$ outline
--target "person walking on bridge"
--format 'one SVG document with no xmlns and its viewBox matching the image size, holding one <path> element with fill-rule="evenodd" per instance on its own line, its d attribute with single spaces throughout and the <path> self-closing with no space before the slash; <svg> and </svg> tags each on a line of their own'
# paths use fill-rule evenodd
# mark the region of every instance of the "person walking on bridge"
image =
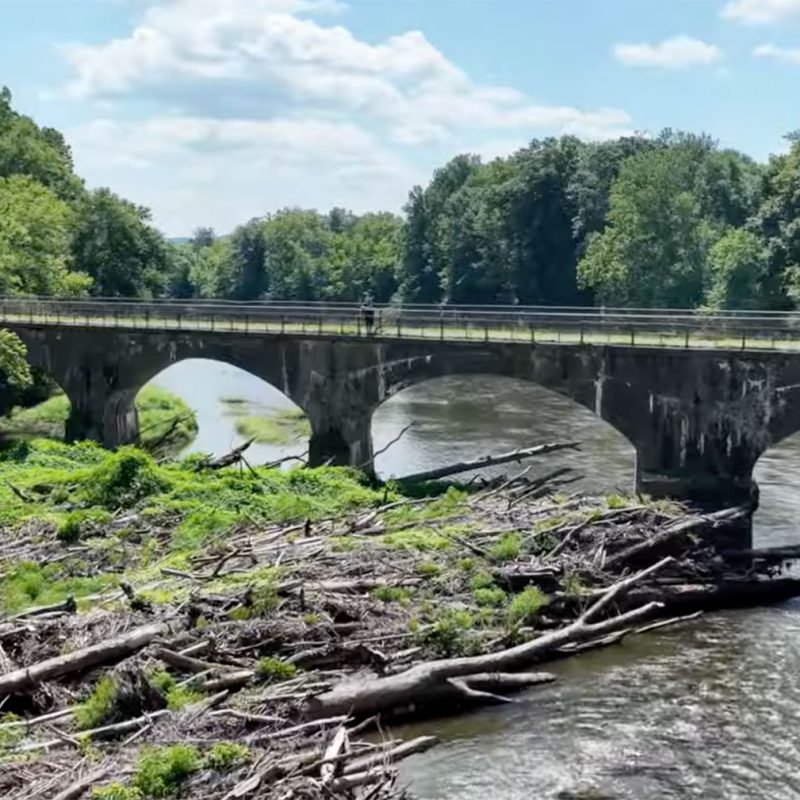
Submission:
<svg viewBox="0 0 800 800">
<path fill-rule="evenodd" d="M 368 291 L 364 296 L 361 306 L 361 317 L 364 323 L 365 329 L 368 336 L 372 335 L 374 327 L 375 317 L 375 311 L 371 294 Z"/>
</svg>

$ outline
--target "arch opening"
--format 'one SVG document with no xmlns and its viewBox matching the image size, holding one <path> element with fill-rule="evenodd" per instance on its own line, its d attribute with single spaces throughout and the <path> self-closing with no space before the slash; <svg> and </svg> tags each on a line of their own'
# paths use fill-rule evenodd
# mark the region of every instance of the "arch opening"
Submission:
<svg viewBox="0 0 800 800">
<path fill-rule="evenodd" d="M 0 440 L 7 442 L 25 438 L 44 438 L 63 439 L 66 421 L 70 412 L 70 403 L 65 391 L 52 375 L 40 369 L 33 368 L 34 382 L 29 388 L 22 390 L 6 390 L 0 400 Z"/>
<path fill-rule="evenodd" d="M 544 474 L 559 467 L 569 467 L 584 477 L 571 488 L 598 493 L 631 492 L 634 486 L 635 450 L 626 437 L 588 409 L 566 397 L 532 382 L 521 379 L 479 373 L 430 378 L 403 389 L 377 408 L 373 416 L 372 427 L 376 472 L 381 478 L 397 477 L 487 455 L 493 455 L 546 442 L 574 440 L 581 441 L 581 450 L 555 453 L 538 462 L 533 471 Z M 378 453 L 410 423 L 414 423 L 401 438 L 382 453 Z M 497 472 L 511 472 L 517 469 L 515 464 L 495 468 Z"/>
<path fill-rule="evenodd" d="M 797 477 L 800 473 L 800 430 L 768 448 L 759 458 L 753 471 L 753 477 L 759 488 L 759 507 L 753 518 L 753 546 L 758 548 L 799 544 L 797 521 L 800 517 L 800 487 L 797 482 Z"/>
<path fill-rule="evenodd" d="M 254 440 L 247 453 L 248 461 L 255 465 L 273 462 L 280 459 L 303 455 L 308 449 L 309 428 L 304 412 L 280 390 L 247 370 L 223 361 L 197 358 L 188 358 L 176 362 L 157 373 L 137 392 L 137 404 L 149 396 L 153 408 L 152 422 L 164 433 L 179 414 L 190 414 L 195 422 L 189 425 L 189 436 L 172 450 L 182 455 L 198 451 L 220 457 L 250 439 Z M 147 424 L 140 412 L 139 429 L 143 440 L 154 433 L 146 430 Z M 184 409 L 177 407 L 173 398 L 178 398 Z"/>
</svg>

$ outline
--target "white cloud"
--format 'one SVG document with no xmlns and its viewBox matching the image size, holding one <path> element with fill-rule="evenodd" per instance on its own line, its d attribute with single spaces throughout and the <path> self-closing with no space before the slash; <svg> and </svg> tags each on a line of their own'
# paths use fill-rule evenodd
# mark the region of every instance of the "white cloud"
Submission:
<svg viewBox="0 0 800 800">
<path fill-rule="evenodd" d="M 525 141 L 544 134 L 569 133 L 596 140 L 631 133 L 632 121 L 625 111 L 612 108 L 589 109 L 537 103 L 512 87 L 487 85 L 474 80 L 436 48 L 421 31 L 407 31 L 376 42 L 364 41 L 329 15 L 344 8 L 335 0 L 151 0 L 128 35 L 97 45 L 73 44 L 62 49 L 74 72 L 61 94 L 90 105 L 101 118 L 73 131 L 71 139 L 79 165 L 92 182 L 108 184 L 154 206 L 159 220 L 167 213 L 171 230 L 199 209 L 235 207 L 240 220 L 285 203 L 330 204 L 399 208 L 407 189 L 466 141 Z M 185 184 L 201 182 L 207 179 L 210 194 L 195 193 L 185 209 Z M 170 185 L 176 170 L 185 178 L 180 191 Z M 153 119 L 129 120 L 146 108 Z M 220 200 L 225 185 L 236 200 Z M 183 198 L 166 208 L 165 197 Z M 125 123 L 112 118 L 113 113 L 126 115 Z M 225 226 L 232 214 L 220 211 Z"/>
<path fill-rule="evenodd" d="M 767 24 L 779 22 L 792 16 L 800 13 L 800 0 L 731 0 L 723 8 L 721 12 L 723 17 L 751 24 Z"/>
<path fill-rule="evenodd" d="M 331 6 L 318 0 L 172 0 L 150 9 L 128 37 L 97 46 L 71 46 L 64 51 L 77 73 L 66 89 L 72 97 L 99 98 L 139 91 L 168 91 L 182 102 L 197 103 L 198 84 L 207 90 L 199 95 L 204 102 L 220 102 L 215 95 L 232 97 L 244 91 L 259 111 L 267 103 L 281 102 L 337 114 L 362 114 L 387 126 L 394 140 L 407 144 L 446 140 L 453 127 L 580 129 L 596 130 L 630 124 L 626 113 L 616 110 L 585 111 L 569 107 L 540 107 L 509 87 L 479 86 L 435 48 L 420 31 L 409 31 L 374 45 L 360 40 L 341 25 L 325 26 L 303 14 Z"/>
<path fill-rule="evenodd" d="M 786 48 L 777 46 L 773 44 L 764 44 L 754 49 L 754 56 L 762 58 L 767 58 L 782 62 L 796 65 L 800 65 L 800 49 L 796 48 Z"/>
<path fill-rule="evenodd" d="M 138 122 L 97 119 L 66 132 L 73 149 L 78 170 L 91 185 L 108 185 L 136 202 L 154 207 L 156 218 L 171 235 L 182 235 L 201 224 L 211 224 L 225 232 L 249 218 L 283 206 L 294 205 L 324 209 L 341 204 L 359 211 L 400 207 L 410 186 L 424 177 L 414 166 L 384 148 L 372 135 L 355 125 L 322 119 L 279 119 L 263 120 L 174 117 L 163 116 Z"/>
<path fill-rule="evenodd" d="M 719 62 L 722 58 L 722 52 L 715 46 L 687 36 L 678 36 L 656 44 L 642 43 L 619 43 L 613 49 L 616 60 L 627 66 L 669 69 L 679 69 L 697 66 L 708 66 Z"/>
</svg>

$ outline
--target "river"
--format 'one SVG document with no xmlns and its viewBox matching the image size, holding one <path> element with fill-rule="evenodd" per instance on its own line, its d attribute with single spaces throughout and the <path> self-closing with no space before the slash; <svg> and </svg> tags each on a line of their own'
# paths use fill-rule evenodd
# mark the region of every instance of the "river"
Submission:
<svg viewBox="0 0 800 800">
<path fill-rule="evenodd" d="M 800 744 L 794 737 L 800 726 L 800 600 L 773 607 L 710 614 L 698 620 L 552 665 L 560 681 L 522 697 L 520 702 L 405 730 L 437 733 L 444 744 L 403 764 L 402 777 L 420 800 L 496 800 L 629 798 L 800 799 Z M 590 491 L 630 491 L 633 472 L 633 450 L 622 436 L 573 403 L 537 387 L 512 380 L 475 376 L 437 379 L 404 391 L 377 410 L 373 423 L 374 446 L 381 449 L 411 420 L 416 424 L 375 463 L 382 477 L 404 474 L 480 455 L 562 438 L 581 440 L 582 450 L 547 457 L 547 469 L 567 464 L 586 476 L 577 487 Z M 188 449 L 221 454 L 242 441 L 224 398 L 240 398 L 257 407 L 294 408 L 280 392 L 245 372 L 221 363 L 195 360 L 176 363 L 153 381 L 181 395 L 198 413 L 199 435 Z M 800 474 L 800 437 L 786 441 L 763 456 L 755 472 L 761 488 L 761 507 L 755 518 L 756 547 L 799 542 L 800 489 L 794 476 Z M 306 443 L 297 441 L 251 448 L 253 464 L 304 451 Z"/>
</svg>

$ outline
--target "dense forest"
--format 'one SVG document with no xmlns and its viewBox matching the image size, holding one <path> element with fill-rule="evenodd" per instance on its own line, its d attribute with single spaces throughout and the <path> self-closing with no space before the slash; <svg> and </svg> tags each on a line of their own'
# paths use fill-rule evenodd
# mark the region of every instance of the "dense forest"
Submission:
<svg viewBox="0 0 800 800">
<path fill-rule="evenodd" d="M 427 187 L 412 187 L 402 217 L 389 213 L 354 214 L 338 207 L 325 214 L 313 210 L 286 209 L 245 222 L 229 235 L 218 237 L 210 228 L 199 228 L 188 242 L 172 244 L 152 226 L 149 211 L 104 189 L 88 190 L 74 172 L 70 150 L 62 135 L 12 110 L 10 91 L 0 92 L 0 294 L 16 294 L 358 301 L 368 291 L 376 301 L 606 305 L 653 307 L 792 308 L 800 298 L 800 138 L 791 135 L 789 151 L 763 165 L 736 151 L 720 149 L 710 137 L 667 130 L 655 138 L 639 136 L 589 144 L 572 137 L 537 140 L 510 156 L 484 163 L 476 156 L 460 155 L 436 171 Z"/>
</svg>

